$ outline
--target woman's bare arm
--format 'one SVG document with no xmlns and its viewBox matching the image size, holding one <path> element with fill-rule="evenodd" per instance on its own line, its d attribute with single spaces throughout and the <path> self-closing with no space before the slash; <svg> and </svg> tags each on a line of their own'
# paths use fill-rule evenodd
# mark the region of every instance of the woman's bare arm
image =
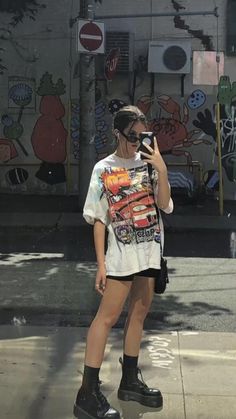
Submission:
<svg viewBox="0 0 236 419">
<path fill-rule="evenodd" d="M 105 255 L 105 230 L 106 228 L 104 224 L 99 220 L 95 220 L 94 227 L 94 239 L 95 249 L 98 267 L 97 272 L 96 278 L 95 287 L 98 292 L 103 295 L 105 289 L 106 283 L 106 276 Z"/>
</svg>

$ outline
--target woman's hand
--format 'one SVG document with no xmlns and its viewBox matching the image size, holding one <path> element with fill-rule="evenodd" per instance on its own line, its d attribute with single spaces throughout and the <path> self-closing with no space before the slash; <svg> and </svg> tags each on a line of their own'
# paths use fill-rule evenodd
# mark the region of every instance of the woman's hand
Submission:
<svg viewBox="0 0 236 419">
<path fill-rule="evenodd" d="M 170 198 L 170 189 L 168 181 L 168 177 L 167 168 L 165 163 L 160 153 L 157 143 L 156 137 L 154 137 L 154 149 L 145 143 L 145 145 L 148 150 L 151 154 L 141 152 L 145 157 L 144 161 L 151 164 L 158 173 L 158 177 L 156 195 L 156 203 L 159 208 L 163 210 L 167 209 L 171 202 Z"/>
<path fill-rule="evenodd" d="M 103 264 L 98 266 L 96 277 L 95 286 L 96 291 L 102 295 L 103 295 L 106 287 L 107 278 L 106 277 L 106 269 L 105 264 Z"/>
<path fill-rule="evenodd" d="M 160 153 L 156 138 L 155 136 L 154 139 L 154 149 L 152 149 L 152 147 L 147 144 L 144 143 L 144 144 L 147 149 L 151 154 L 140 151 L 140 152 L 145 158 L 145 160 L 144 161 L 151 164 L 158 173 L 165 173 L 167 172 L 167 168 L 165 163 Z"/>
</svg>

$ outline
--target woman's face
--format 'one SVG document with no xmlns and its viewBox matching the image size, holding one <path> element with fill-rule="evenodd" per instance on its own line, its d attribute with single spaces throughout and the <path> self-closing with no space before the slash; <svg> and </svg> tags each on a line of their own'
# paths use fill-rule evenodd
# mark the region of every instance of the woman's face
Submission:
<svg viewBox="0 0 236 419">
<path fill-rule="evenodd" d="M 120 132 L 119 139 L 119 143 L 117 151 L 121 154 L 122 157 L 127 158 L 133 158 L 138 149 L 140 145 L 139 136 L 141 132 L 146 131 L 146 127 L 144 123 L 139 121 L 136 122 L 132 122 L 122 131 L 124 132 Z M 136 137 L 136 141 L 134 142 L 130 142 L 129 139 L 135 140 L 135 136 Z"/>
</svg>

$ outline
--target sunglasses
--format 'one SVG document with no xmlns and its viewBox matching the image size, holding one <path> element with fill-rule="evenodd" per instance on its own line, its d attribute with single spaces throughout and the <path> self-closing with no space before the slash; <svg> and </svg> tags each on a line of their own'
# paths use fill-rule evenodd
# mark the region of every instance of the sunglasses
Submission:
<svg viewBox="0 0 236 419">
<path fill-rule="evenodd" d="M 137 134 L 131 132 L 131 133 L 127 135 L 122 131 L 119 132 L 124 136 L 127 141 L 134 144 L 135 143 L 137 143 L 137 141 L 140 142 L 140 137 L 136 135 Z"/>
</svg>

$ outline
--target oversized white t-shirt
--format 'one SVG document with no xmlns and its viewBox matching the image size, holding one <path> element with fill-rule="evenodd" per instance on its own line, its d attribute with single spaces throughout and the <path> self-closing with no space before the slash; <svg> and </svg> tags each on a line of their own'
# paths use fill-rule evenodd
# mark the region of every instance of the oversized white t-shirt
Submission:
<svg viewBox="0 0 236 419">
<path fill-rule="evenodd" d="M 114 154 L 112 154 L 100 161 L 94 166 L 83 212 L 84 219 L 90 224 L 94 224 L 95 220 L 99 220 L 106 225 L 108 232 L 108 246 L 106 254 L 106 267 L 107 275 L 118 276 L 125 276 L 145 270 L 149 268 L 160 269 L 160 241 L 163 236 L 163 225 L 155 206 L 153 190 L 148 171 L 148 167 L 146 163 L 141 160 L 140 153 L 136 153 L 134 158 L 127 159 L 121 158 Z M 173 211 L 173 203 L 171 198 L 169 204 L 164 212 L 169 213 Z M 156 181 L 155 176 L 153 180 L 155 192 L 156 192 Z"/>
</svg>

